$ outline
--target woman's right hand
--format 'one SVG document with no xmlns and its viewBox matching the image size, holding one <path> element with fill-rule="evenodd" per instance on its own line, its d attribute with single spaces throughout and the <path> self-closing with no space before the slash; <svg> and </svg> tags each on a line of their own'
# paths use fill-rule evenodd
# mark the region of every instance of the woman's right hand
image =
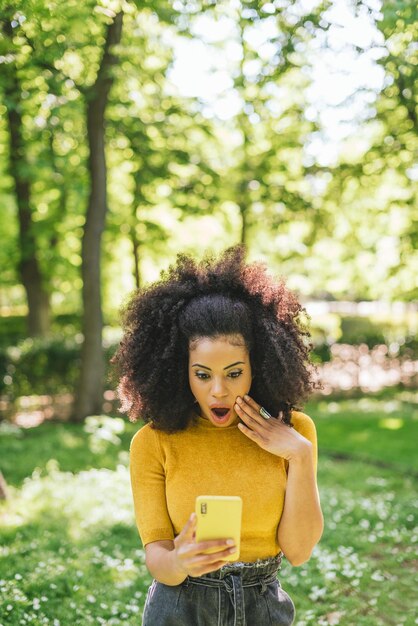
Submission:
<svg viewBox="0 0 418 626">
<path fill-rule="evenodd" d="M 224 539 L 203 541 L 198 543 L 195 540 L 195 534 L 197 519 L 196 514 L 192 513 L 189 519 L 179 534 L 174 540 L 174 545 L 173 556 L 177 567 L 187 575 L 197 577 L 210 572 L 215 571 L 224 565 L 227 557 L 232 553 L 236 551 L 233 540 Z M 204 553 L 205 550 L 218 546 L 219 551 L 208 554 Z"/>
</svg>

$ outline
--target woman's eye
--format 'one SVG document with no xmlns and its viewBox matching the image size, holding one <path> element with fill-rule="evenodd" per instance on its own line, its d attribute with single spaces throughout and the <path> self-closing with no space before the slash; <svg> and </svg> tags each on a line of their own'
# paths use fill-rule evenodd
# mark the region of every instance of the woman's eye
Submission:
<svg viewBox="0 0 418 626">
<path fill-rule="evenodd" d="M 195 374 L 198 379 L 203 380 L 207 380 L 209 377 L 210 376 L 206 373 L 202 372 L 196 372 Z"/>
<path fill-rule="evenodd" d="M 195 376 L 200 380 L 207 380 L 211 377 L 208 373 L 202 372 L 197 371 L 196 373 L 195 371 Z M 228 373 L 228 377 L 233 379 L 237 378 L 242 374 L 242 370 L 235 370 L 237 371 L 230 372 Z"/>
</svg>

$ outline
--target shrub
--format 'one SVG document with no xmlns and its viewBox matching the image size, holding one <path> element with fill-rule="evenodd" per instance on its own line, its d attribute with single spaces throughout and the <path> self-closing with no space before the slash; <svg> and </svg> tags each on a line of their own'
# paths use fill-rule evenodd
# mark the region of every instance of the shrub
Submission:
<svg viewBox="0 0 418 626">
<path fill-rule="evenodd" d="M 0 348 L 0 394 L 6 394 L 13 399 L 20 396 L 29 395 L 49 395 L 60 393 L 73 392 L 79 376 L 81 352 L 81 346 L 77 336 L 72 338 L 53 337 L 49 339 L 26 339 L 17 345 L 6 348 Z M 105 362 L 109 369 L 109 361 L 116 349 L 116 343 L 105 346 Z"/>
<path fill-rule="evenodd" d="M 27 327 L 26 318 L 21 316 L 9 316 L 1 318 L 0 345 L 2 348 L 10 345 L 15 345 L 27 336 Z"/>
<path fill-rule="evenodd" d="M 73 340 L 64 340 L 60 338 L 44 339 L 34 339 L 28 338 L 18 344 L 4 350 L 0 359 L 0 367 L 2 367 L 0 382 L 0 389 L 2 393 L 6 393 L 12 397 L 35 394 L 41 395 L 67 391 L 73 388 L 78 376 L 80 357 L 80 345 Z"/>
<path fill-rule="evenodd" d="M 331 351 L 331 347 L 328 343 L 325 342 L 321 343 L 315 344 L 312 352 L 312 361 L 315 363 L 321 363 L 330 362 L 332 354 Z"/>
<path fill-rule="evenodd" d="M 369 348 L 385 343 L 385 337 L 381 326 L 372 321 L 370 318 L 362 317 L 352 317 L 348 316 L 341 319 L 341 336 L 338 342 L 352 345 L 365 343 Z"/>
<path fill-rule="evenodd" d="M 28 337 L 27 326 L 27 321 L 25 316 L 8 316 L 1 318 L 0 333 L 0 347 L 14 346 L 18 344 Z M 81 319 L 79 315 L 72 313 L 56 315 L 52 320 L 51 325 L 52 334 L 68 337 L 74 336 L 81 331 Z"/>
</svg>

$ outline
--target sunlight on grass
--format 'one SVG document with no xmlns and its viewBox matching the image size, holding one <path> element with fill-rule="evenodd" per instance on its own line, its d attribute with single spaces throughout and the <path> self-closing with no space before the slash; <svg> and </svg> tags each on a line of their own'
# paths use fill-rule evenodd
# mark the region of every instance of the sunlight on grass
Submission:
<svg viewBox="0 0 418 626">
<path fill-rule="evenodd" d="M 400 418 L 386 418 L 379 421 L 379 427 L 391 430 L 398 430 L 404 426 L 404 420 Z"/>
<path fill-rule="evenodd" d="M 66 534 L 76 542 L 96 528 L 100 529 L 122 523 L 128 525 L 133 524 L 133 515 L 128 468 L 119 464 L 115 472 L 107 469 L 93 469 L 76 474 L 60 471 L 56 460 L 51 459 L 46 466 L 47 475 L 40 477 L 36 470 L 31 477 L 25 480 L 20 491 L 15 490 L 15 496 L 12 500 L 10 514 L 23 523 L 31 522 L 45 514 L 59 518 L 65 526 Z"/>
<path fill-rule="evenodd" d="M 110 417 L 105 415 L 97 415 L 87 417 L 84 424 L 84 431 L 89 434 L 89 446 L 93 453 L 98 454 L 102 453 L 107 449 L 108 444 L 119 445 L 121 442 L 119 435 L 123 433 L 125 429 L 125 421 L 121 418 Z"/>
<path fill-rule="evenodd" d="M 78 436 L 76 436 L 72 433 L 67 431 L 63 431 L 61 434 L 60 438 L 64 446 L 70 449 L 73 449 L 83 445 L 84 442 L 82 438 Z"/>
<path fill-rule="evenodd" d="M 116 471 L 94 469 L 77 473 L 60 471 L 57 461 L 53 459 L 47 465 L 47 474 L 42 476 L 38 469 L 23 482 L 21 489 L 12 488 L 10 500 L 2 504 L 3 516 L 1 532 L 3 546 L 0 550 L 0 604 L 1 624 L 52 624 L 59 626 L 70 624 L 82 625 L 92 623 L 108 625 L 139 623 L 146 589 L 150 579 L 144 564 L 144 554 L 135 526 L 127 465 L 118 465 Z"/>
<path fill-rule="evenodd" d="M 417 398 L 415 393 L 402 391 L 363 398 L 343 398 L 339 400 L 311 402 L 306 408 L 306 412 L 315 420 L 317 426 L 319 449 L 331 455 L 336 454 L 348 455 L 352 458 L 391 466 L 394 470 L 418 472 L 418 458 L 416 452 L 416 442 L 418 438 L 418 410 L 413 401 Z"/>
<path fill-rule="evenodd" d="M 356 442 L 363 443 L 367 441 L 371 438 L 372 434 L 370 431 L 364 430 L 364 431 L 353 433 L 350 436 L 351 441 Z"/>
<path fill-rule="evenodd" d="M 383 400 L 379 398 L 368 397 L 348 399 L 342 399 L 338 402 L 334 401 L 328 402 L 322 400 L 317 403 L 318 409 L 328 415 L 332 415 L 341 414 L 347 412 L 352 412 L 361 415 L 379 412 L 388 414 L 399 413 L 404 410 L 404 404 L 410 404 L 410 411 L 414 417 L 418 418 L 418 411 L 413 409 L 414 404 L 416 408 L 416 395 L 411 393 L 409 394 L 405 393 L 398 393 L 398 397 L 387 400 Z"/>
</svg>

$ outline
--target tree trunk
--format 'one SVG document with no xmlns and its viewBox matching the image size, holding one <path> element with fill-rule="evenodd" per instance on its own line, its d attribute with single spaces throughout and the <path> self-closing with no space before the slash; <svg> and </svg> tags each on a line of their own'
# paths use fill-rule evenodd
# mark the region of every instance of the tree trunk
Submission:
<svg viewBox="0 0 418 626">
<path fill-rule="evenodd" d="M 132 206 L 132 222 L 130 231 L 134 260 L 134 273 L 136 289 L 140 289 L 141 285 L 140 264 L 140 242 L 138 238 L 136 227 L 138 219 L 137 218 L 137 208 L 143 200 L 142 187 L 141 188 L 142 183 L 140 174 L 138 171 L 135 176 L 135 194 Z"/>
<path fill-rule="evenodd" d="M 245 203 L 245 201 L 240 201 L 238 205 L 241 217 L 241 226 L 240 243 L 244 245 L 248 249 L 248 218 L 247 220 L 248 212 L 248 207 Z"/>
<path fill-rule="evenodd" d="M 141 285 L 140 272 L 139 266 L 140 260 L 139 254 L 140 244 L 136 232 L 135 224 L 133 224 L 131 228 L 131 239 L 133 248 L 134 264 L 134 272 L 136 289 L 140 289 Z"/>
<path fill-rule="evenodd" d="M 249 201 L 249 189 L 248 184 L 252 177 L 251 166 L 251 160 L 248 149 L 251 141 L 249 134 L 250 125 L 244 106 L 241 116 L 240 125 L 243 139 L 242 148 L 242 157 L 241 178 L 238 184 L 238 204 L 241 217 L 241 224 L 240 243 L 244 245 L 246 251 L 248 249 L 249 230 L 251 211 L 251 205 Z M 245 41 L 245 22 L 241 18 L 238 24 L 239 28 L 242 53 L 240 64 L 240 72 L 238 77 L 236 77 L 236 87 L 246 105 L 251 104 L 246 100 L 245 89 L 246 80 L 244 68 L 247 55 Z"/>
<path fill-rule="evenodd" d="M 59 169 L 54 146 L 54 130 L 52 126 L 50 130 L 49 143 L 50 157 L 54 180 L 59 193 L 59 199 L 55 209 L 54 219 L 57 223 L 60 219 L 63 220 L 67 212 L 68 195 L 66 179 L 62 174 Z M 53 229 L 49 238 L 49 246 L 51 250 L 56 250 L 59 241 L 57 229 Z"/>
<path fill-rule="evenodd" d="M 243 160 L 243 164 L 241 172 L 241 179 L 237 186 L 237 202 L 241 218 L 241 222 L 240 243 L 244 245 L 248 251 L 249 244 L 249 232 L 251 209 L 248 199 L 248 195 L 249 191 L 248 184 L 250 176 L 245 164 L 248 162 L 247 151 L 247 137 L 244 133 L 244 154 L 246 158 Z"/>
<path fill-rule="evenodd" d="M 37 245 L 34 230 L 31 207 L 31 187 L 28 172 L 29 167 L 26 157 L 26 149 L 23 137 L 23 126 L 21 110 L 21 85 L 15 64 L 11 63 L 6 66 L 5 97 L 9 127 L 10 157 L 10 173 L 14 182 L 19 224 L 20 259 L 19 266 L 20 277 L 26 293 L 28 308 L 28 335 L 33 336 L 46 336 L 50 329 L 50 305 L 49 294 L 44 284 L 37 256 Z M 6 19 L 3 25 L 3 32 L 7 38 L 12 38 L 14 34 L 10 22 Z"/>
<path fill-rule="evenodd" d="M 4 478 L 2 473 L 0 471 L 0 500 L 4 500 L 8 498 L 8 495 L 7 484 Z"/>
<path fill-rule="evenodd" d="M 120 42 L 122 29 L 123 13 L 119 12 L 108 27 L 103 56 L 95 83 L 86 95 L 87 121 L 87 129 L 89 149 L 89 169 L 91 186 L 82 244 L 83 314 L 83 328 L 84 340 L 82 349 L 80 378 L 75 400 L 73 416 L 73 421 L 81 421 L 88 415 L 100 413 L 102 409 L 104 376 L 104 357 L 102 347 L 102 330 L 103 324 L 101 302 L 101 271 L 100 267 L 101 247 L 101 239 L 105 224 L 107 205 L 104 116 L 110 90 L 113 83 L 111 69 L 117 59 L 109 49 Z"/>
</svg>

